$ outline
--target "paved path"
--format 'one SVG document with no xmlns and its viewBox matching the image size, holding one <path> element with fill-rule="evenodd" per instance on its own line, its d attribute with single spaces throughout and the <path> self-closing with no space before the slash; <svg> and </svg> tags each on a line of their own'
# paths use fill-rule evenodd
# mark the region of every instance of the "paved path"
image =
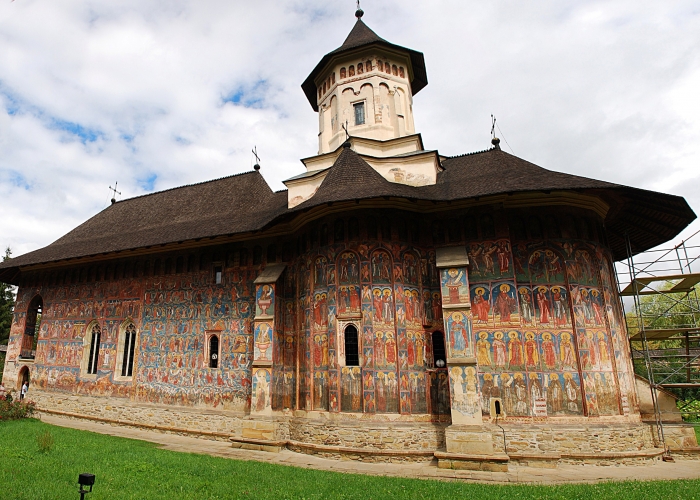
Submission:
<svg viewBox="0 0 700 500">
<path fill-rule="evenodd" d="M 551 484 L 597 482 L 604 481 L 694 479 L 700 478 L 700 461 L 676 459 L 675 463 L 659 461 L 652 465 L 640 466 L 628 466 L 560 465 L 555 469 L 520 466 L 511 464 L 508 472 L 461 471 L 436 468 L 436 463 L 404 464 L 365 463 L 352 460 L 332 460 L 285 450 L 275 453 L 235 449 L 227 442 L 164 433 L 79 419 L 74 419 L 45 414 L 40 415 L 41 420 L 50 424 L 127 438 L 147 441 L 160 444 L 160 448 L 174 451 L 204 454 L 234 459 L 258 461 L 307 468 L 348 473 L 444 480 L 462 480 L 478 482 L 511 483 L 546 483 Z"/>
</svg>

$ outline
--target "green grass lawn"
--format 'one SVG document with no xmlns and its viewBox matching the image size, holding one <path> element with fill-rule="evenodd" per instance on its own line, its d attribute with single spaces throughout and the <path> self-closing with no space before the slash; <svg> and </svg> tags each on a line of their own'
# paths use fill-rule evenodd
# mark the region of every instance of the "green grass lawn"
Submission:
<svg viewBox="0 0 700 500">
<path fill-rule="evenodd" d="M 87 496 L 87 500 L 150 499 L 223 499 L 236 498 L 265 499 L 454 499 L 546 499 L 553 498 L 600 499 L 622 498 L 626 500 L 655 498 L 664 499 L 700 499 L 700 480 L 685 481 L 607 483 L 592 485 L 537 486 L 504 486 L 365 476 L 309 470 L 248 461 L 240 461 L 156 449 L 155 444 L 48 425 L 34 419 L 0 423 L 0 499 L 77 499 L 77 477 L 82 471 L 96 474 L 95 491 Z M 54 445 L 49 452 L 40 452 L 37 437 L 48 431 L 53 435 Z M 640 468 L 640 479 L 644 477 L 644 469 Z"/>
</svg>

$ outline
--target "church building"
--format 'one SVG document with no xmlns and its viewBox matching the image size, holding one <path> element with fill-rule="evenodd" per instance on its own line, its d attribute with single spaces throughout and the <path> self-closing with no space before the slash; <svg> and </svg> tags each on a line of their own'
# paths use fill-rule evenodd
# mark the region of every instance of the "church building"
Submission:
<svg viewBox="0 0 700 500">
<path fill-rule="evenodd" d="M 641 420 L 624 318 L 613 263 L 672 239 L 696 217 L 684 198 L 548 170 L 503 151 L 496 137 L 486 150 L 447 157 L 425 144 L 414 125 L 413 96 L 428 85 L 424 54 L 383 40 L 364 23 L 361 10 L 344 44 L 323 57 L 301 86 L 318 118 L 318 154 L 302 159 L 306 172 L 283 181 L 287 189 L 273 192 L 258 170 L 118 201 L 46 247 L 0 263 L 0 281 L 19 286 L 3 380 L 8 389 L 30 380 L 30 396 L 48 413 L 232 440 L 234 446 L 271 450 L 283 448 L 330 457 L 345 456 L 361 460 L 423 461 L 437 458 L 440 466 L 503 470 L 510 461 L 589 462 L 643 462 L 659 456 L 650 427 Z"/>
</svg>

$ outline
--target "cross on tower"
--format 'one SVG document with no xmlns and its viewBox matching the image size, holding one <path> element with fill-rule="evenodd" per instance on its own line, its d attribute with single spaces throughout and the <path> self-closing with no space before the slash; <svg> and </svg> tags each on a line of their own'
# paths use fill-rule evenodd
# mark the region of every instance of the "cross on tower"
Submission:
<svg viewBox="0 0 700 500">
<path fill-rule="evenodd" d="M 495 138 L 495 134 L 496 120 L 495 116 L 493 114 L 491 115 L 492 121 L 492 127 L 491 131 L 492 135 L 492 138 Z"/>
<path fill-rule="evenodd" d="M 346 142 L 350 137 L 350 135 L 348 131 L 348 121 L 346 120 L 345 124 L 342 125 L 342 127 L 346 134 Z"/>
<path fill-rule="evenodd" d="M 118 184 L 118 182 L 115 182 L 115 186 L 113 189 L 110 185 L 109 188 L 109 189 L 113 191 L 113 195 L 111 201 L 112 204 L 116 203 L 116 196 L 117 194 L 121 195 L 122 193 L 116 189 Z"/>
<path fill-rule="evenodd" d="M 260 166 L 259 163 L 260 159 L 257 153 L 257 146 L 255 146 L 252 151 L 252 153 L 254 156 L 256 160 L 254 167 L 255 171 L 260 170 Z"/>
</svg>

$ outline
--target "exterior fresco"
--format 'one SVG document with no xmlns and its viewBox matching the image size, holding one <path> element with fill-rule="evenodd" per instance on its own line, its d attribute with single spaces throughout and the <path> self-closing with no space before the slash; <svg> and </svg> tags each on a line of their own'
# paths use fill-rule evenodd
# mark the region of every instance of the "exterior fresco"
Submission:
<svg viewBox="0 0 700 500">
<path fill-rule="evenodd" d="M 221 408 L 253 413 L 295 409 L 352 413 L 422 415 L 441 421 L 454 411 L 491 417 L 493 400 L 500 399 L 506 418 L 627 415 L 635 406 L 632 373 L 609 255 L 603 246 L 576 239 L 496 239 L 466 244 L 469 266 L 436 269 L 435 250 L 428 246 L 363 239 L 347 242 L 340 236 L 336 242 L 314 247 L 291 260 L 276 283 L 254 283 L 266 265 L 249 266 L 246 259 L 223 267 L 223 283 L 213 284 L 211 270 L 144 276 L 60 285 L 23 286 L 20 290 L 10 342 L 10 353 L 19 351 L 27 308 L 36 293 L 44 299 L 44 309 L 37 345 L 37 357 L 31 369 L 33 383 L 41 389 L 129 398 L 140 402 Z M 133 378 L 120 377 L 119 334 L 131 322 L 138 332 Z M 102 332 L 96 375 L 82 373 L 87 329 L 96 321 Z M 351 325 L 357 329 L 359 366 L 345 366 L 344 328 Z M 444 332 L 448 366 L 441 369 L 434 366 L 432 332 Z M 209 368 L 207 338 L 218 336 L 220 353 L 217 368 Z"/>
</svg>

